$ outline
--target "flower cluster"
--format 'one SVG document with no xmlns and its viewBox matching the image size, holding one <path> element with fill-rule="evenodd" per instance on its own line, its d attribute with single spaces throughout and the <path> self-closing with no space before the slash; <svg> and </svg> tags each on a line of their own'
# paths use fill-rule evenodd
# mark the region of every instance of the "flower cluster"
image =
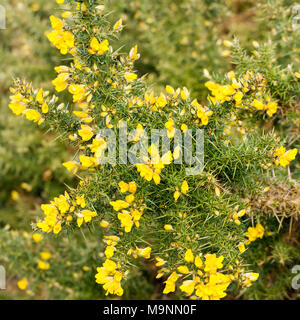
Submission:
<svg viewBox="0 0 300 320">
<path fill-rule="evenodd" d="M 115 263 L 115 262 L 109 259 L 106 259 L 102 266 L 97 268 L 97 273 L 95 276 L 97 284 L 98 283 L 102 285 L 103 285 L 104 290 L 106 290 L 106 294 L 114 294 L 120 296 L 124 295 L 123 294 L 123 289 L 121 285 L 121 281 L 123 277 L 123 273 L 118 270 L 121 267 L 119 263 Z"/>
<path fill-rule="evenodd" d="M 188 192 L 189 188 L 188 183 L 186 180 L 184 180 L 181 185 L 180 190 L 181 188 L 181 193 L 179 191 L 177 186 L 176 189 L 176 190 L 173 195 L 175 200 L 176 202 L 180 196 L 182 192 L 183 195 L 184 193 L 184 195 Z"/>
<path fill-rule="evenodd" d="M 120 263 L 117 263 L 110 259 L 115 255 L 116 246 L 120 240 L 120 238 L 116 236 L 104 236 L 103 240 L 107 245 L 104 253 L 106 257 L 106 259 L 102 266 L 97 268 L 97 273 L 95 276 L 97 283 L 102 284 L 105 291 L 106 289 L 106 294 L 115 294 L 119 296 L 123 296 L 123 289 L 121 285 L 121 281 L 124 275 L 125 274 L 120 271 L 121 267 Z M 129 273 L 126 271 L 125 276 Z"/>
<path fill-rule="evenodd" d="M 65 27 L 64 22 L 60 19 L 54 16 L 50 16 L 51 25 L 54 30 L 47 35 L 47 36 L 49 40 L 56 48 L 60 50 L 61 54 L 66 55 L 69 51 L 70 53 L 70 49 L 74 48 L 74 37 L 72 32 L 66 31 L 65 32 L 64 25 Z"/>
<path fill-rule="evenodd" d="M 125 201 L 121 200 L 111 201 L 110 204 L 114 210 L 118 212 L 118 218 L 121 223 L 121 227 L 123 227 L 126 232 L 130 232 L 134 224 L 138 229 L 140 225 L 139 221 L 143 213 L 144 208 L 139 201 L 136 200 L 134 195 L 137 189 L 137 185 L 136 185 L 135 181 L 128 183 L 121 181 L 119 185 L 121 193 L 129 192 L 130 194 L 125 197 Z"/>
<path fill-rule="evenodd" d="M 44 232 L 58 234 L 62 229 L 63 224 L 69 225 L 71 221 L 76 217 L 77 225 L 80 228 L 83 222 L 87 223 L 91 221 L 93 217 L 97 217 L 97 213 L 88 209 L 82 210 L 86 205 L 84 195 L 80 196 L 76 196 L 76 200 L 72 200 L 67 192 L 63 193 L 65 194 L 54 198 L 55 199 L 49 203 L 51 204 L 42 204 L 41 207 L 45 215 L 44 220 L 35 224 Z"/>
<path fill-rule="evenodd" d="M 248 238 L 248 243 L 255 241 L 258 238 L 262 239 L 263 236 L 265 231 L 264 227 L 260 224 L 258 224 L 254 227 L 250 227 L 248 228 L 248 232 L 245 234 Z"/>
<path fill-rule="evenodd" d="M 50 263 L 46 261 L 48 260 L 52 257 L 51 256 L 50 252 L 45 251 L 41 251 L 43 252 L 40 252 L 40 257 L 42 258 L 38 260 L 37 263 L 40 270 L 45 271 L 49 269 L 50 267 Z"/>
<path fill-rule="evenodd" d="M 10 88 L 11 93 L 14 95 L 10 96 L 10 102 L 9 107 L 15 115 L 20 115 L 25 116 L 27 120 L 29 120 L 37 123 L 40 125 L 44 120 L 41 114 L 47 114 L 49 109 L 47 102 L 49 101 L 49 98 L 45 98 L 48 96 L 49 92 L 44 92 L 42 88 L 35 92 L 35 96 L 36 98 L 35 101 L 31 93 L 33 89 L 31 85 L 27 86 L 19 84 L 20 85 L 19 90 L 13 89 L 15 88 Z"/>
<path fill-rule="evenodd" d="M 235 106 L 241 108 L 249 110 L 256 110 L 261 111 L 265 110 L 270 118 L 277 112 L 277 103 L 271 100 L 270 96 L 266 92 L 266 80 L 261 73 L 254 73 L 250 71 L 247 72 L 239 78 L 236 78 L 235 72 L 231 71 L 227 74 L 227 78 L 230 82 L 230 84 L 220 85 L 215 83 L 211 81 L 206 82 L 205 85 L 211 92 L 212 95 L 208 97 L 214 104 L 219 103 L 229 102 L 233 102 Z"/>
<path fill-rule="evenodd" d="M 235 209 L 234 211 L 231 217 L 230 216 L 230 221 L 231 221 L 237 224 L 238 225 L 242 224 L 240 223 L 242 222 L 238 219 L 242 217 L 246 214 L 246 209 L 241 209 L 243 210 L 239 210 L 238 213 Z"/>
<path fill-rule="evenodd" d="M 275 150 L 274 154 L 276 158 L 275 160 L 275 164 L 278 166 L 281 165 L 279 166 L 285 167 L 289 165 L 291 161 L 295 159 L 296 156 L 298 151 L 296 148 L 288 150 L 286 150 L 286 148 L 282 146 L 281 146 Z"/>
<path fill-rule="evenodd" d="M 184 259 L 187 265 L 181 265 L 177 267 L 178 273 L 174 271 L 165 282 L 165 288 L 163 293 L 167 294 L 175 291 L 175 285 L 177 280 L 181 277 L 183 277 L 182 283 L 179 287 L 180 290 L 193 299 L 198 298 L 205 300 L 218 300 L 226 296 L 226 290 L 233 279 L 233 275 L 221 273 L 224 257 L 222 256 L 217 257 L 216 254 L 206 254 L 204 263 L 199 255 L 194 256 L 194 255 L 191 249 L 189 249 L 185 252 Z M 189 277 L 192 277 L 192 279 L 183 280 Z"/>
<path fill-rule="evenodd" d="M 151 247 L 147 246 L 149 247 L 144 248 L 140 248 L 136 247 L 136 249 L 134 249 L 130 248 L 127 253 L 130 257 L 131 254 L 135 259 L 139 257 L 142 257 L 146 259 L 150 259 L 151 249 L 152 251 Z"/>
<path fill-rule="evenodd" d="M 160 158 L 159 152 L 156 146 L 155 145 L 151 145 L 148 149 L 148 153 L 150 154 L 150 157 L 144 157 L 143 161 L 144 159 L 145 164 L 136 164 L 137 170 L 144 179 L 150 182 L 152 178 L 155 183 L 155 184 L 159 184 L 161 180 L 160 175 L 162 170 L 165 166 L 166 165 L 170 164 L 173 159 L 173 157 L 171 151 L 169 151 L 161 157 Z"/>
</svg>

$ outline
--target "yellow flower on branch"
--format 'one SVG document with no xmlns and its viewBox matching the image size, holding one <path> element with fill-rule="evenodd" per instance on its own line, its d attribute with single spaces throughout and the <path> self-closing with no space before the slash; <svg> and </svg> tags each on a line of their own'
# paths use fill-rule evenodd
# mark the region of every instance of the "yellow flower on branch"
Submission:
<svg viewBox="0 0 300 320">
<path fill-rule="evenodd" d="M 107 39 L 103 40 L 100 44 L 96 37 L 93 37 L 90 43 L 90 47 L 88 51 L 91 54 L 96 54 L 101 55 L 105 53 L 105 52 L 109 50 L 109 43 Z"/>
</svg>

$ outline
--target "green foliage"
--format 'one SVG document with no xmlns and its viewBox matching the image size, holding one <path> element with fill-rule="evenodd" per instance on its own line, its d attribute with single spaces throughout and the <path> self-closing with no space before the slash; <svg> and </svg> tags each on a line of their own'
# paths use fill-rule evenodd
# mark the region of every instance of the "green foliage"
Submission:
<svg viewBox="0 0 300 320">
<path fill-rule="evenodd" d="M 81 230 L 84 234 L 79 233 L 75 218 L 59 236 L 48 237 L 42 245 L 34 243 L 28 235 L 4 229 L 0 232 L 0 249 L 4 254 L 0 262 L 8 267 L 12 289 L 19 278 L 31 276 L 28 298 L 54 298 L 103 299 L 105 292 L 93 282 L 97 266 L 104 261 L 104 246 L 102 240 L 105 235 L 120 235 L 114 259 L 121 263 L 123 273 L 127 268 L 131 270 L 124 285 L 124 298 L 161 298 L 165 279 L 155 280 L 157 270 L 152 262 L 145 262 L 126 255 L 129 249 L 152 246 L 151 257 L 158 256 L 166 260 L 169 271 L 174 271 L 182 263 L 185 250 L 191 248 L 195 254 L 215 252 L 225 257 L 224 266 L 244 267 L 260 273 L 259 280 L 250 287 L 240 292 L 235 283 L 230 288 L 230 297 L 249 299 L 296 299 L 300 297 L 291 288 L 291 268 L 299 261 L 300 255 L 297 244 L 299 225 L 287 218 L 280 220 L 281 229 L 278 233 L 278 213 L 264 217 L 262 204 L 257 201 L 263 194 L 263 189 L 269 185 L 277 191 L 279 185 L 294 184 L 286 179 L 297 179 L 300 175 L 298 161 L 293 162 L 288 170 L 280 168 L 263 169 L 271 159 L 271 153 L 278 144 L 278 135 L 288 148 L 299 148 L 299 104 L 300 80 L 295 73 L 300 71 L 298 32 L 291 27 L 293 1 L 168 1 L 118 1 L 106 1 L 108 11 L 99 19 L 80 10 L 66 25 L 76 35 L 76 43 L 80 50 L 73 58 L 69 54 L 63 63 L 70 65 L 74 83 L 93 87 L 94 123 L 99 128 L 107 124 L 101 113 L 103 104 L 110 108 L 110 122 L 116 129 L 119 119 L 129 119 L 130 129 L 135 129 L 140 122 L 147 128 L 162 128 L 171 116 L 178 126 L 185 123 L 193 127 L 194 115 L 180 116 L 183 107 L 190 111 L 190 102 L 181 101 L 175 108 L 172 104 L 165 106 L 166 112 L 151 112 L 144 108 L 130 110 L 129 104 L 134 96 L 144 100 L 144 93 L 151 88 L 161 90 L 167 84 L 192 89 L 191 95 L 214 111 L 205 130 L 205 167 L 202 175 L 188 179 L 190 190 L 175 203 L 173 193 L 186 178 L 184 168 L 169 165 L 162 171 L 160 184 L 149 183 L 138 174 L 134 166 L 125 167 L 108 165 L 80 173 L 81 182 L 76 188 L 67 188 L 73 200 L 79 195 L 85 195 L 88 209 L 97 211 L 98 217 Z M 77 157 L 84 150 L 88 150 L 88 144 L 77 139 L 66 148 L 68 136 L 77 134 L 81 121 L 71 113 L 78 108 L 65 93 L 59 94 L 60 102 L 70 102 L 63 108 L 58 108 L 58 101 L 52 101 L 42 130 L 37 130 L 36 126 L 11 116 L 11 112 L 7 110 L 7 89 L 10 78 L 16 75 L 27 78 L 45 89 L 52 91 L 49 81 L 55 77 L 53 67 L 62 63 L 44 35 L 49 29 L 48 16 L 53 13 L 53 3 L 40 0 L 24 4 L 14 1 L 14 9 L 7 0 L 4 5 L 10 8 L 8 18 L 10 28 L 1 33 L 0 68 L 1 111 L 5 115 L 0 121 L 0 174 L 1 228 L 8 223 L 16 230 L 29 230 L 29 225 L 39 213 L 37 207 L 62 192 L 63 183 L 73 185 L 61 163 Z M 237 78 L 248 71 L 262 74 L 266 80 L 266 90 L 273 100 L 278 101 L 278 112 L 271 118 L 236 109 L 233 103 L 213 104 L 206 99 L 208 92 L 204 84 L 211 79 L 224 84 L 229 80 L 223 75 L 234 68 Z M 136 181 L 138 186 L 137 198 L 143 202 L 145 209 L 139 227 L 126 234 L 109 202 L 124 198 L 117 183 L 121 181 Z M 134 82 L 129 89 L 125 88 L 124 74 L 131 71 L 132 65 L 121 60 L 137 42 L 142 58 L 135 63 L 139 75 L 149 74 L 148 78 Z M 267 229 L 264 238 L 251 243 L 243 255 L 237 249 L 238 244 L 245 241 L 245 230 L 259 222 Z M 93 34 L 103 39 L 108 38 L 115 51 L 99 57 L 88 53 L 87 48 Z M 46 271 L 37 270 L 37 261 L 41 249 L 53 252 L 50 269 Z M 126 28 L 120 39 L 108 25 L 123 17 Z M 243 209 L 247 210 L 240 227 L 232 221 L 233 213 Z M 19 191 L 21 199 L 8 201 L 12 190 Z M 92 71 L 73 67 L 74 58 Z M 61 145 L 49 132 L 50 127 L 65 143 Z M 21 182 L 28 182 L 33 189 L 29 192 L 21 188 Z M 10 290 L 5 298 L 24 297 Z M 109 221 L 108 229 L 98 227 L 101 220 Z M 114 89 L 107 81 L 108 77 L 119 85 Z M 224 46 L 223 40 L 232 40 L 233 46 Z M 278 201 L 285 202 L 286 197 L 278 192 Z M 171 297 L 186 298 L 182 293 L 177 292 Z M 166 231 L 163 226 L 171 224 L 173 230 Z M 229 127 L 233 130 L 231 136 L 224 133 Z M 82 265 L 89 266 L 89 271 L 82 271 Z M 289 230 L 291 222 L 296 224 L 293 230 Z M 36 102 L 31 107 L 40 110 Z M 32 90 L 32 96 L 36 99 L 36 91 Z M 216 186 L 221 192 L 219 197 L 216 191 Z M 93 156 L 89 150 L 86 155 Z"/>
</svg>

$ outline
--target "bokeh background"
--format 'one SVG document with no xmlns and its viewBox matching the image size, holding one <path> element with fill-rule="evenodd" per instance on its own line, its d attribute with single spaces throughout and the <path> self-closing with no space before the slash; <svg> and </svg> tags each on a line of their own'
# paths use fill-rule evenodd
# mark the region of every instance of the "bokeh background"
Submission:
<svg viewBox="0 0 300 320">
<path fill-rule="evenodd" d="M 72 152 L 69 147 L 46 130 L 12 114 L 8 107 L 9 88 L 14 77 L 25 78 L 49 91 L 55 91 L 50 81 L 55 78 L 54 66 L 60 65 L 62 61 L 58 51 L 50 45 L 45 35 L 50 29 L 49 16 L 58 9 L 55 0 L 2 0 L 1 4 L 6 8 L 6 29 L 0 31 L 0 265 L 5 265 L 7 272 L 7 289 L 0 292 L 0 299 L 106 299 L 105 294 L 95 282 L 93 267 L 101 249 L 98 241 L 79 231 L 74 237 L 55 240 L 33 238 L 31 224 L 40 213 L 40 204 L 45 203 L 65 190 L 65 185 L 71 186 L 77 183 L 62 165 Z M 177 87 L 187 86 L 199 100 L 204 100 L 208 93 L 204 85 L 207 80 L 222 78 L 225 73 L 235 68 L 226 40 L 231 41 L 236 36 L 247 53 L 252 54 L 258 43 L 267 43 L 271 40 L 274 45 L 276 62 L 284 69 L 291 65 L 300 71 L 300 53 L 299 34 L 291 26 L 291 9 L 297 2 L 280 0 L 269 1 L 263 0 L 226 1 L 202 0 L 132 0 L 105 0 L 105 4 L 111 11 L 110 20 L 115 21 L 121 16 L 126 27 L 117 45 L 125 52 L 137 44 L 142 57 L 135 65 L 140 75 L 149 74 L 148 80 L 156 91 L 168 84 Z M 258 281 L 246 292 L 236 292 L 233 288 L 227 299 L 298 299 L 300 293 L 291 288 L 291 267 L 300 261 L 300 231 L 298 219 L 300 212 L 299 165 L 296 161 L 292 168 L 293 184 L 285 182 L 271 186 L 272 192 L 259 201 L 254 199 L 252 204 L 265 214 L 277 215 L 280 229 L 278 236 L 261 240 L 248 255 L 248 260 L 261 275 Z M 162 282 L 157 281 L 151 265 L 144 264 L 136 273 L 136 281 L 131 281 L 123 298 L 138 299 L 161 299 Z M 294 147 L 299 147 L 299 100 L 291 104 L 288 97 L 283 96 L 288 109 L 277 122 L 271 123 L 283 137 L 287 136 Z M 50 263 L 51 267 L 46 273 L 37 271 L 36 264 L 42 250 L 51 253 Z M 30 287 L 26 292 L 19 290 L 17 283 L 24 276 L 31 278 Z"/>
</svg>

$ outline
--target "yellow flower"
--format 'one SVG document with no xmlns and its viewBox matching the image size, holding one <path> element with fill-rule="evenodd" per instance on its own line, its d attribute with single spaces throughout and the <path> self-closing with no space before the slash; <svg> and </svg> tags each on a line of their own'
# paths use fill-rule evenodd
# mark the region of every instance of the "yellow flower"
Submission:
<svg viewBox="0 0 300 320">
<path fill-rule="evenodd" d="M 241 242 L 238 246 L 238 248 L 241 253 L 245 252 L 245 245 L 242 243 Z"/>
<path fill-rule="evenodd" d="M 173 229 L 172 225 L 168 224 L 166 224 L 165 226 L 164 224 L 164 229 L 168 231 L 173 230 Z"/>
<path fill-rule="evenodd" d="M 130 204 L 134 201 L 135 198 L 134 195 L 130 194 L 131 195 L 127 195 L 125 198 L 126 202 Z"/>
<path fill-rule="evenodd" d="M 78 169 L 79 165 L 76 161 L 67 161 L 69 162 L 64 162 L 62 165 L 67 168 L 68 171 L 70 172 L 74 171 L 73 172 L 75 175 Z"/>
<path fill-rule="evenodd" d="M 47 112 L 48 114 L 49 109 L 48 105 L 45 103 L 42 105 L 42 113 L 46 114 Z"/>
<path fill-rule="evenodd" d="M 97 216 L 97 213 L 93 211 L 88 210 L 84 210 L 77 214 L 78 218 L 77 219 L 77 224 L 79 228 L 80 228 L 83 222 L 87 222 L 86 223 L 91 221 L 93 217 Z"/>
<path fill-rule="evenodd" d="M 203 267 L 203 263 L 200 257 L 200 256 L 197 255 L 194 262 L 195 266 L 200 269 L 201 268 Z"/>
<path fill-rule="evenodd" d="M 51 25 L 53 29 L 58 30 L 59 30 L 63 29 L 64 25 L 63 21 L 61 19 L 54 17 L 56 16 L 51 15 L 50 18 Z"/>
<path fill-rule="evenodd" d="M 105 52 L 109 50 L 109 43 L 107 39 L 103 40 L 100 44 L 99 41 L 96 39 L 98 38 L 93 37 L 90 43 L 90 47 L 88 51 L 91 54 L 96 54 L 101 55 L 105 53 Z"/>
<path fill-rule="evenodd" d="M 261 240 L 264 234 L 264 230 L 265 231 L 263 226 L 261 224 L 257 224 L 256 227 L 257 233 L 257 237 L 261 238 Z"/>
<path fill-rule="evenodd" d="M 62 195 L 58 196 L 60 197 L 56 197 L 55 196 L 54 201 L 55 204 L 63 215 L 69 210 L 70 206 L 66 198 Z"/>
<path fill-rule="evenodd" d="M 188 192 L 189 188 L 188 184 L 186 180 L 184 180 L 181 186 L 181 191 L 184 195 L 185 194 Z"/>
<path fill-rule="evenodd" d="M 112 278 L 111 276 L 117 271 L 115 270 L 117 266 L 116 266 L 115 262 L 108 259 L 105 259 L 107 260 L 103 263 L 102 267 L 98 267 L 97 270 L 98 273 L 95 275 L 96 281 L 97 283 L 101 284 L 105 284 L 106 282 L 111 280 Z"/>
<path fill-rule="evenodd" d="M 58 223 L 54 226 L 53 231 L 54 234 L 57 234 L 61 231 L 62 227 L 61 229 L 61 225 L 62 224 Z"/>
<path fill-rule="evenodd" d="M 224 259 L 223 255 L 217 258 L 216 255 L 217 254 L 208 254 L 207 256 L 206 254 L 205 265 L 204 271 L 210 273 L 216 273 L 217 271 L 217 269 L 219 269 L 223 268 L 223 266 L 222 262 Z"/>
<path fill-rule="evenodd" d="M 82 167 L 87 168 L 94 166 L 96 164 L 95 159 L 96 158 L 81 155 L 80 154 L 79 159 L 82 165 Z"/>
<path fill-rule="evenodd" d="M 275 150 L 275 156 L 281 157 L 280 156 L 284 155 L 284 154 L 286 150 L 283 146 L 280 146 L 279 148 Z"/>
<path fill-rule="evenodd" d="M 17 200 L 20 198 L 19 194 L 16 190 L 12 190 L 11 195 L 12 200 L 16 201 Z"/>
<path fill-rule="evenodd" d="M 276 165 L 281 165 L 279 166 L 285 167 L 290 164 L 291 161 L 294 160 L 297 154 L 298 150 L 295 148 L 290 150 L 289 150 L 285 152 L 281 155 L 279 156 L 278 160 L 275 161 Z M 285 150 L 285 148 L 279 149 L 281 148 L 277 149 L 276 150 L 275 154 L 281 154 L 283 150 L 284 152 Z"/>
<path fill-rule="evenodd" d="M 58 92 L 60 92 L 66 89 L 68 85 L 68 81 L 67 80 L 69 79 L 69 75 L 66 73 L 60 73 L 52 82 L 52 83 L 55 87 L 55 90 Z"/>
<path fill-rule="evenodd" d="M 86 222 L 90 222 L 92 219 L 92 218 L 97 216 L 97 213 L 94 211 L 88 210 L 84 210 L 79 214 L 83 215 L 85 223 Z"/>
<path fill-rule="evenodd" d="M 50 264 L 47 262 L 40 260 L 38 260 L 38 266 L 40 269 L 41 270 L 45 271 L 49 269 L 50 268 Z"/>
<path fill-rule="evenodd" d="M 236 93 L 233 97 L 233 98 L 235 101 L 237 106 L 240 105 L 243 97 L 243 93 L 239 91 L 239 92 Z"/>
<path fill-rule="evenodd" d="M 259 276 L 259 274 L 257 273 L 245 273 L 242 278 L 243 282 L 243 286 L 246 287 L 252 286 L 251 285 L 251 283 L 257 280 Z"/>
<path fill-rule="evenodd" d="M 94 134 L 92 128 L 87 125 L 81 125 L 81 129 L 78 130 L 78 134 L 82 137 L 83 141 L 87 141 L 91 139 Z"/>
<path fill-rule="evenodd" d="M 232 47 L 233 45 L 233 43 L 227 40 L 224 40 L 223 42 L 224 46 L 228 47 Z"/>
<path fill-rule="evenodd" d="M 176 201 L 177 201 L 180 195 L 180 192 L 176 191 L 175 191 L 173 195 L 175 200 Z"/>
<path fill-rule="evenodd" d="M 189 92 L 187 88 L 185 86 L 181 91 L 180 93 L 181 95 L 182 100 L 187 100 L 189 96 Z"/>
<path fill-rule="evenodd" d="M 129 213 L 128 211 L 123 210 L 122 212 L 118 213 L 118 218 L 121 222 L 121 227 L 124 227 L 126 233 L 130 232 L 132 228 L 134 222 L 132 221 L 132 217 Z M 118 211 L 117 209 L 116 211 Z"/>
<path fill-rule="evenodd" d="M 140 58 L 140 54 L 137 53 L 137 45 L 136 45 L 130 50 L 129 54 L 129 58 L 132 60 L 138 60 Z"/>
<path fill-rule="evenodd" d="M 167 134 L 169 138 L 173 138 L 175 134 L 175 131 L 174 122 L 172 118 L 168 118 L 170 119 L 165 123 L 165 127 L 167 130 Z"/>
<path fill-rule="evenodd" d="M 51 253 L 50 252 L 42 251 L 41 253 L 40 251 L 40 256 L 42 260 L 49 260 L 51 257 Z"/>
<path fill-rule="evenodd" d="M 13 102 L 9 104 L 9 108 L 11 109 L 14 114 L 19 115 L 23 113 L 26 108 L 26 105 L 25 107 L 24 103 L 16 101 L 17 102 Z"/>
<path fill-rule="evenodd" d="M 265 105 L 260 101 L 256 99 L 254 99 L 254 101 L 250 104 L 258 110 L 263 110 L 265 107 Z"/>
<path fill-rule="evenodd" d="M 175 91 L 174 88 L 169 85 L 167 85 L 166 88 L 165 87 L 167 93 L 173 95 Z"/>
<path fill-rule="evenodd" d="M 120 19 L 114 24 L 113 28 L 114 30 L 118 30 L 118 29 L 122 28 L 122 19 Z"/>
<path fill-rule="evenodd" d="M 190 295 L 194 292 L 195 288 L 195 282 L 192 280 L 188 280 L 184 281 L 180 287 L 179 287 L 181 291 L 187 294 L 188 295 Z"/>
<path fill-rule="evenodd" d="M 188 274 L 189 272 L 189 270 L 187 266 L 179 266 L 178 268 L 177 266 L 177 269 L 180 273 L 184 274 Z"/>
<path fill-rule="evenodd" d="M 73 102 L 82 102 L 85 98 L 87 94 L 85 86 L 81 84 L 73 84 L 69 86 L 68 90 L 73 96 Z"/>
<path fill-rule="evenodd" d="M 25 116 L 28 120 L 32 121 L 37 122 L 41 119 L 41 116 L 39 112 L 33 109 L 27 109 L 25 112 Z"/>
<path fill-rule="evenodd" d="M 147 246 L 149 247 L 143 248 L 138 248 L 138 254 L 142 257 L 146 259 L 149 259 L 150 258 L 151 248 L 152 247 Z"/>
<path fill-rule="evenodd" d="M 100 44 L 98 49 L 97 52 L 100 55 L 104 54 L 105 52 L 109 50 L 109 44 L 108 40 L 103 40 Z"/>
<path fill-rule="evenodd" d="M 114 252 L 115 248 L 111 246 L 107 246 L 109 247 L 106 247 L 105 252 L 104 251 L 105 256 L 109 259 L 110 258 L 114 255 Z"/>
<path fill-rule="evenodd" d="M 168 293 L 176 291 L 175 290 L 175 284 L 179 277 L 179 275 L 175 272 L 173 272 L 168 278 L 166 282 L 165 280 L 165 287 L 163 291 L 164 294 L 168 294 Z"/>
<path fill-rule="evenodd" d="M 119 296 L 123 295 L 123 290 L 121 286 L 120 282 L 122 278 L 122 273 L 118 272 L 117 271 L 112 279 L 108 279 L 103 285 L 104 290 L 107 290 L 107 294 L 115 294 Z"/>
<path fill-rule="evenodd" d="M 58 18 L 51 16 L 50 18 L 52 26 L 54 30 L 46 35 L 48 39 L 56 48 L 60 50 L 61 54 L 65 55 L 70 51 L 68 50 L 74 48 L 75 41 L 72 33 L 68 31 L 64 31 L 63 28 L 64 25 L 62 21 Z"/>
<path fill-rule="evenodd" d="M 100 224 L 100 226 L 104 228 L 108 227 L 109 223 L 107 221 L 103 220 L 101 220 L 99 224 Z"/>
<path fill-rule="evenodd" d="M 185 124 L 182 124 L 181 127 L 181 131 L 184 133 L 188 128 L 189 127 Z M 175 157 L 174 156 L 174 158 L 175 158 Z"/>
<path fill-rule="evenodd" d="M 106 142 L 104 140 L 96 138 L 94 138 L 92 144 L 88 145 L 91 150 L 95 155 L 96 159 L 101 158 L 103 152 L 106 148 Z"/>
<path fill-rule="evenodd" d="M 135 209 L 136 210 L 131 211 L 131 215 L 136 226 L 137 227 L 139 227 L 139 221 L 141 217 L 143 212 Z"/>
<path fill-rule="evenodd" d="M 267 113 L 270 117 L 277 112 L 277 103 L 275 102 L 268 102 L 267 107 Z"/>
<path fill-rule="evenodd" d="M 121 209 L 125 209 L 129 207 L 129 203 L 125 201 L 121 200 L 115 200 L 117 201 L 112 201 L 111 200 L 110 205 L 114 207 L 112 208 L 116 211 L 120 211 Z"/>
<path fill-rule="evenodd" d="M 80 196 L 76 196 L 76 201 L 77 205 L 79 205 L 82 207 L 80 208 L 85 208 L 86 204 L 85 202 L 84 195 Z"/>
<path fill-rule="evenodd" d="M 157 256 L 156 255 L 155 259 L 157 262 L 155 265 L 158 267 L 162 266 L 167 262 L 161 258 Z"/>
<path fill-rule="evenodd" d="M 192 249 L 188 249 L 185 254 L 184 258 L 186 262 L 191 263 L 194 261 L 194 256 L 191 250 Z"/>
<path fill-rule="evenodd" d="M 122 182 L 118 182 L 120 183 L 118 184 L 120 188 L 121 193 L 124 193 L 128 191 L 129 187 L 129 185 L 123 181 L 120 181 Z"/>
<path fill-rule="evenodd" d="M 221 54 L 223 57 L 227 57 L 231 55 L 231 51 L 229 50 L 223 50 Z"/>
<path fill-rule="evenodd" d="M 161 95 L 157 98 L 156 103 L 157 106 L 161 108 L 163 108 L 167 103 L 165 96 L 161 93 Z"/>
<path fill-rule="evenodd" d="M 43 238 L 43 236 L 39 233 L 34 233 L 32 236 L 33 240 L 37 243 L 41 241 Z"/>
<path fill-rule="evenodd" d="M 137 189 L 137 185 L 135 181 L 133 181 L 129 183 L 128 186 L 128 191 L 133 194 L 135 193 Z"/>
<path fill-rule="evenodd" d="M 125 74 L 125 78 L 128 82 L 132 82 L 137 79 L 137 75 L 134 73 L 127 73 Z"/>
<path fill-rule="evenodd" d="M 26 290 L 27 286 L 28 286 L 28 282 L 26 278 L 23 278 L 17 282 L 17 285 L 20 290 Z"/>
<path fill-rule="evenodd" d="M 216 185 L 215 190 L 215 194 L 218 196 L 216 197 L 220 197 L 220 190 Z"/>
<path fill-rule="evenodd" d="M 39 104 L 42 104 L 44 102 L 43 95 L 43 89 L 41 89 L 43 88 L 39 89 L 36 95 L 36 99 Z"/>
</svg>

